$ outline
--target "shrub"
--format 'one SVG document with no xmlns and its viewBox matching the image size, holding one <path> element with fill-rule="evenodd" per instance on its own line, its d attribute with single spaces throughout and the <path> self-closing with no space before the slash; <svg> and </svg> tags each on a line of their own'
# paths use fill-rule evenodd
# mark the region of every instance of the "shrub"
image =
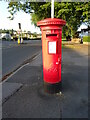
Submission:
<svg viewBox="0 0 90 120">
<path fill-rule="evenodd" d="M 90 36 L 84 36 L 83 38 L 83 42 L 90 42 Z"/>
</svg>

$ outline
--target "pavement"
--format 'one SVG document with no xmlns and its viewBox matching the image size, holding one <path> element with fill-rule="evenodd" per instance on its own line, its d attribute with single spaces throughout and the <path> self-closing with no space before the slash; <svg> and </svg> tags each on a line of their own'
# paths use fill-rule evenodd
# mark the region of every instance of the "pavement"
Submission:
<svg viewBox="0 0 90 120">
<path fill-rule="evenodd" d="M 49 94 L 44 92 L 43 85 L 43 73 L 42 60 L 42 56 L 41 52 L 29 63 L 27 64 L 17 71 L 15 73 L 2 83 L 2 98 L 3 102 L 2 109 L 2 117 L 5 118 L 88 118 L 88 47 L 84 45 L 72 45 L 70 46 L 66 46 L 66 47 L 62 49 L 62 94 L 58 93 L 59 94 Z"/>
</svg>

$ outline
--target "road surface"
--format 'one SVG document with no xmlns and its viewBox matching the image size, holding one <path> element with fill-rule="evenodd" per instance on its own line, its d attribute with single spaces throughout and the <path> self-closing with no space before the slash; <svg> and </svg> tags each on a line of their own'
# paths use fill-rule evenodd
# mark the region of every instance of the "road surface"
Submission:
<svg viewBox="0 0 90 120">
<path fill-rule="evenodd" d="M 36 40 L 32 41 L 25 41 L 24 44 L 22 44 L 18 45 L 17 42 L 14 42 L 10 41 L 12 42 L 4 41 L 2 43 L 2 77 L 6 75 L 14 70 L 19 66 L 25 61 L 28 59 L 29 59 L 36 54 L 38 54 L 38 53 L 41 49 L 41 41 L 39 40 L 34 41 Z"/>
</svg>

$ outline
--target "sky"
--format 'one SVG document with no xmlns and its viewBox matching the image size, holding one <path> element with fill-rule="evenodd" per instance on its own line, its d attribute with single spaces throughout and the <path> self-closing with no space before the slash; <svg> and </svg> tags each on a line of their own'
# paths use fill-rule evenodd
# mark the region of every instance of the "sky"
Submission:
<svg viewBox="0 0 90 120">
<path fill-rule="evenodd" d="M 2 1 L 0 1 L 0 29 L 11 29 L 18 30 L 19 28 L 18 23 L 22 23 L 21 24 L 22 31 L 26 30 L 27 31 L 31 31 L 33 33 L 34 32 L 41 33 L 40 28 L 39 27 L 35 27 L 35 26 L 31 24 L 31 19 L 30 21 L 31 17 L 30 14 L 27 14 L 22 11 L 16 13 L 14 20 L 10 20 L 10 19 L 6 17 L 9 17 L 10 13 L 9 13 L 7 8 L 8 6 L 8 2 Z M 78 30 L 79 31 L 84 28 L 87 27 L 83 24 Z"/>
<path fill-rule="evenodd" d="M 18 30 L 19 28 L 18 23 L 21 23 L 21 27 L 22 31 L 26 30 L 27 31 L 31 31 L 33 33 L 34 32 L 41 33 L 41 32 L 39 27 L 35 27 L 35 26 L 31 24 L 31 19 L 30 21 L 31 17 L 30 14 L 27 14 L 22 11 L 16 13 L 14 20 L 10 20 L 10 19 L 6 17 L 9 17 L 10 13 L 9 13 L 7 8 L 8 6 L 8 2 L 2 1 L 0 1 L 0 29 L 9 29 Z"/>
</svg>

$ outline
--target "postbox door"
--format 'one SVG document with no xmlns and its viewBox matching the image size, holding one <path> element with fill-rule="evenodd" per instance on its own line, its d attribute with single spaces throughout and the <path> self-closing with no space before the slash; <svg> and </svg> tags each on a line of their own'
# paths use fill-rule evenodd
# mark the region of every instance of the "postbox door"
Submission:
<svg viewBox="0 0 90 120">
<path fill-rule="evenodd" d="M 52 38 L 52 36 L 49 36 L 47 40 L 46 38 L 46 41 L 42 41 L 46 43 L 42 43 L 44 44 L 43 51 L 44 51 L 43 54 L 44 59 L 43 57 L 44 60 L 43 62 L 44 72 L 44 80 L 47 82 L 51 83 L 55 83 L 60 81 L 60 72 L 59 74 L 60 70 L 60 44 L 58 40 L 57 36 Z"/>
</svg>

